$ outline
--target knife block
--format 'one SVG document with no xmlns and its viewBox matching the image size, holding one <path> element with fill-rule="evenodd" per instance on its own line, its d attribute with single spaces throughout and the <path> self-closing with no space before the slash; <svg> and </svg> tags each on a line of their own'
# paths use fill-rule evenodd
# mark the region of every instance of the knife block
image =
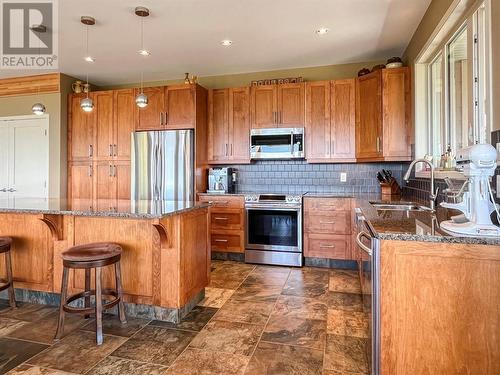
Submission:
<svg viewBox="0 0 500 375">
<path fill-rule="evenodd" d="M 381 189 L 382 198 L 385 199 L 389 200 L 393 199 L 398 198 L 401 196 L 401 189 L 399 185 L 395 179 L 393 178 L 390 183 L 380 183 Z"/>
</svg>

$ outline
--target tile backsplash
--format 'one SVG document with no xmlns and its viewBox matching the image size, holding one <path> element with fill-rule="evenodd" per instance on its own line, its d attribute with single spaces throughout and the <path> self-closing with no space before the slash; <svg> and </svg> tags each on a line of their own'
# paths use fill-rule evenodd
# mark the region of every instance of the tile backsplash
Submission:
<svg viewBox="0 0 500 375">
<path fill-rule="evenodd" d="M 257 161 L 248 165 L 239 165 L 233 166 L 237 172 L 236 193 L 249 192 L 294 193 L 316 192 L 351 193 L 373 193 L 380 192 L 380 187 L 376 175 L 379 170 L 383 169 L 390 170 L 401 186 L 402 178 L 409 163 L 376 163 L 354 164 L 309 164 L 303 160 L 281 160 L 279 161 Z M 341 182 L 341 176 L 342 172 L 346 173 L 346 182 Z"/>
</svg>

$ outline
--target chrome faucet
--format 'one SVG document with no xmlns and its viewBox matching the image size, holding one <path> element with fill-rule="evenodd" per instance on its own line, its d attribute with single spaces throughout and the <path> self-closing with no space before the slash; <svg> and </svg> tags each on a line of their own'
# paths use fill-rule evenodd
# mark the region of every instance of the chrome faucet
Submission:
<svg viewBox="0 0 500 375">
<path fill-rule="evenodd" d="M 404 181 L 408 182 L 412 170 L 416 164 L 421 163 L 425 163 L 429 165 L 431 173 L 431 181 L 430 194 L 429 196 L 430 200 L 430 204 L 429 208 L 433 211 L 435 211 L 435 205 L 437 197 L 439 191 L 438 187 L 435 191 L 435 182 L 434 167 L 432 163 L 426 159 L 415 159 L 410 165 L 406 173 L 403 177 Z"/>
</svg>

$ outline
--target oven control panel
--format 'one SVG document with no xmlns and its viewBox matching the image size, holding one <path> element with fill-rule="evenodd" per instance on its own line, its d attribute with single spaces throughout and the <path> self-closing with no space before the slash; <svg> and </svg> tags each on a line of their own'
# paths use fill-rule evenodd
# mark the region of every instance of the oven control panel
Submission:
<svg viewBox="0 0 500 375">
<path fill-rule="evenodd" d="M 245 195 L 245 202 L 258 202 L 259 200 L 259 195 L 255 194 L 253 195 Z"/>
</svg>

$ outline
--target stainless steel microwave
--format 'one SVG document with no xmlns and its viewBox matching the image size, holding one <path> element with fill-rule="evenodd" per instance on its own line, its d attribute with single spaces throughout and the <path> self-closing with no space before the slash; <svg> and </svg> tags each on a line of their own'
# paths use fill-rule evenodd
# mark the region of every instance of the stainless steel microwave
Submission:
<svg viewBox="0 0 500 375">
<path fill-rule="evenodd" d="M 250 155 L 251 159 L 300 159 L 305 157 L 304 150 L 304 128 L 268 128 L 266 129 L 252 129 L 250 136 Z"/>
</svg>

